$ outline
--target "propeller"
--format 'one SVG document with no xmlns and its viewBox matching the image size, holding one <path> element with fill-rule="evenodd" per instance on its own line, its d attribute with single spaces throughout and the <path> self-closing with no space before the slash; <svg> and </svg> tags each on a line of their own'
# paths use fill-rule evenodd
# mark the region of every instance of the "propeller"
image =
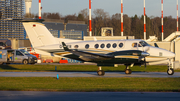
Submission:
<svg viewBox="0 0 180 101">
<path fill-rule="evenodd" d="M 146 69 L 146 65 L 147 61 L 146 63 L 146 57 L 150 55 L 150 54 L 146 52 L 149 50 L 149 47 L 143 47 L 143 53 L 142 51 L 144 60 L 145 65 L 145 69 Z"/>
<path fill-rule="evenodd" d="M 143 62 L 145 63 L 145 69 L 146 67 L 146 62 L 147 64 L 146 59 L 146 57 L 150 55 L 149 53 L 143 51 L 141 54 L 141 57 L 145 59 L 144 60 Z"/>
<path fill-rule="evenodd" d="M 146 58 L 144 57 L 145 68 L 146 70 Z"/>
</svg>

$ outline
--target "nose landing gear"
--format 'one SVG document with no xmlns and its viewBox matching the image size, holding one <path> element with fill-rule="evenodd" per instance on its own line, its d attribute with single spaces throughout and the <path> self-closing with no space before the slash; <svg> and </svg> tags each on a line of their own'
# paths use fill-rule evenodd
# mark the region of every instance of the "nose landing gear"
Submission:
<svg viewBox="0 0 180 101">
<path fill-rule="evenodd" d="M 174 69 L 173 68 L 169 68 L 167 71 L 168 76 L 169 75 L 173 75 L 174 73 Z"/>
<path fill-rule="evenodd" d="M 169 61 L 167 73 L 169 75 L 173 75 L 174 74 L 174 70 L 172 65 L 172 61 L 171 63 L 172 59 L 170 60 L 169 58 Z"/>
</svg>

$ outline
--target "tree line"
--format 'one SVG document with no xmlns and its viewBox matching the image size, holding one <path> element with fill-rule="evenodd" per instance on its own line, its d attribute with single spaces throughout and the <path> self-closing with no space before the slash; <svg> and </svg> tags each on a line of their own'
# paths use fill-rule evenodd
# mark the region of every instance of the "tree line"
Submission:
<svg viewBox="0 0 180 101">
<path fill-rule="evenodd" d="M 110 16 L 108 12 L 106 12 L 102 9 L 96 9 L 93 11 L 92 22 L 92 32 L 94 36 L 100 36 L 101 34 L 101 28 L 104 27 L 112 27 L 113 29 L 114 36 L 120 36 L 121 34 L 121 14 L 119 13 L 113 14 L 115 15 Z M 139 16 L 136 15 L 132 17 L 127 16 L 129 15 L 124 14 L 123 17 L 124 25 L 123 23 L 124 32 L 124 36 L 135 36 L 136 39 L 143 39 L 144 37 L 144 17 L 143 15 Z M 88 9 L 84 9 L 80 11 L 78 15 L 75 14 L 63 16 L 61 14 L 57 13 L 43 13 L 42 16 L 43 19 L 53 19 L 68 20 L 85 21 L 86 24 L 89 25 L 89 14 Z M 158 37 L 158 40 L 161 40 L 162 27 L 161 26 L 161 17 L 155 17 L 151 16 L 151 17 L 146 16 L 146 35 L 148 40 L 149 36 L 154 36 Z M 166 16 L 168 17 L 164 17 L 164 38 L 165 38 L 171 34 L 171 33 L 176 31 L 177 29 L 177 19 L 173 18 L 171 17 L 173 16 Z M 29 15 L 25 15 L 25 17 L 37 17 L 37 15 L 31 14 Z"/>
</svg>

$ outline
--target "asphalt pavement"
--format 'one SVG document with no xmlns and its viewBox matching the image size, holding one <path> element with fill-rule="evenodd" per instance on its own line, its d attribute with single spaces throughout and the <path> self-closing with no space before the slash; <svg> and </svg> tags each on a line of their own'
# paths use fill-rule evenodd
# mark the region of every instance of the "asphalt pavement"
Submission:
<svg viewBox="0 0 180 101">
<path fill-rule="evenodd" d="M 98 76 L 97 73 L 98 72 L 0 72 L 0 77 L 57 77 L 57 73 L 59 77 L 144 77 L 157 78 L 157 77 L 159 78 L 176 77 L 180 77 L 180 72 L 175 72 L 174 75 L 169 75 L 165 72 L 132 72 L 132 74 L 126 74 L 123 72 L 105 72 L 105 75 L 103 76 Z"/>
<path fill-rule="evenodd" d="M 30 91 L 0 91 L 0 101 L 180 101 L 180 93 L 174 92 L 153 92 L 48 92 Z"/>
</svg>

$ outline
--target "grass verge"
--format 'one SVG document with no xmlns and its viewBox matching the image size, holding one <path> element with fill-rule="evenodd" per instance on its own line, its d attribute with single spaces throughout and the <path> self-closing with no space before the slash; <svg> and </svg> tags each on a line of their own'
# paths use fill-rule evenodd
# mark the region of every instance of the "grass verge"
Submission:
<svg viewBox="0 0 180 101">
<path fill-rule="evenodd" d="M 111 91 L 115 92 L 118 91 L 129 92 L 127 91 L 139 92 L 143 91 L 144 92 L 180 92 L 180 78 L 125 78 L 127 77 L 121 78 L 104 78 L 80 77 L 73 78 L 63 77 L 58 80 L 56 78 L 48 77 L 0 77 L 0 90 L 21 91 L 61 91 L 86 92 L 105 91 Z"/>
<path fill-rule="evenodd" d="M 46 71 L 55 71 L 55 67 L 56 65 L 1 65 L 0 68 L 0 72 L 29 72 L 27 71 L 33 72 L 42 71 L 42 72 L 44 71 L 48 72 Z M 94 65 L 57 65 L 57 70 L 57 71 L 61 72 L 66 71 L 97 71 L 98 67 Z M 146 70 L 144 66 L 140 67 L 139 66 L 135 66 L 129 69 L 132 69 L 132 71 L 138 71 L 155 72 L 166 72 L 167 70 L 167 66 L 162 65 L 159 65 L 155 66 L 147 66 Z M 124 65 L 120 65 L 117 67 L 103 67 L 101 68 L 105 71 L 124 71 L 125 67 Z M 180 72 L 180 68 L 179 70 L 175 70 L 175 72 Z"/>
</svg>

